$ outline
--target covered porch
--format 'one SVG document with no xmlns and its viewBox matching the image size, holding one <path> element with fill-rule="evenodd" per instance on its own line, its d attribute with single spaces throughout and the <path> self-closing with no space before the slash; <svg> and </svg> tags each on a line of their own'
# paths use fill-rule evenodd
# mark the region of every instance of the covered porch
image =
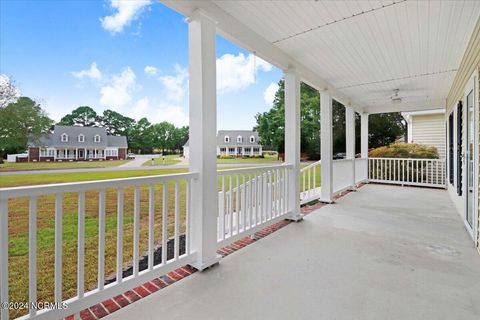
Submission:
<svg viewBox="0 0 480 320">
<path fill-rule="evenodd" d="M 160 315 L 167 319 L 433 319 L 477 319 L 480 312 L 478 297 L 480 290 L 480 260 L 451 201 L 442 190 L 392 186 L 367 185 L 339 199 L 335 204 L 325 206 L 307 215 L 302 223 L 292 223 L 255 243 L 224 258 L 220 265 L 202 273 L 196 273 L 111 315 L 107 319 L 155 319 Z"/>
</svg>

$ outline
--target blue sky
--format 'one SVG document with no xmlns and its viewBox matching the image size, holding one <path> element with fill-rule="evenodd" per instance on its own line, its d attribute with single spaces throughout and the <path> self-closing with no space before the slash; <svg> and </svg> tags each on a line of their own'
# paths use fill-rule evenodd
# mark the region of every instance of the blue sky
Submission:
<svg viewBox="0 0 480 320">
<path fill-rule="evenodd" d="M 28 96 L 37 100 L 53 119 L 58 120 L 77 106 L 88 105 L 100 113 L 105 109 L 113 109 L 125 115 L 138 119 L 144 116 L 153 122 L 169 121 L 179 125 L 188 125 L 188 27 L 182 16 L 159 3 L 147 0 L 135 1 L 49 1 L 1 0 L 0 5 L 0 72 L 14 80 L 24 96 Z M 283 75 L 281 71 L 221 37 L 217 37 L 217 65 L 218 129 L 249 129 L 255 125 L 255 114 L 269 109 L 277 83 Z"/>
</svg>

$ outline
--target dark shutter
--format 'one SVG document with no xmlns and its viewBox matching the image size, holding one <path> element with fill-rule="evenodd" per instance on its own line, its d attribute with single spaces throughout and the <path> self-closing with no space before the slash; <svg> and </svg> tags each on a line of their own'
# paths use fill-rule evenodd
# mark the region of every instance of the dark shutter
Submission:
<svg viewBox="0 0 480 320">
<path fill-rule="evenodd" d="M 449 155 L 448 162 L 449 174 L 449 178 L 450 184 L 454 185 L 454 117 L 453 112 L 449 115 L 448 126 L 448 137 Z"/>
<path fill-rule="evenodd" d="M 463 121 L 463 106 L 460 100 L 457 105 L 457 194 L 462 197 L 462 188 L 463 190 L 462 181 L 462 175 L 463 143 L 463 125 L 462 127 Z"/>
</svg>

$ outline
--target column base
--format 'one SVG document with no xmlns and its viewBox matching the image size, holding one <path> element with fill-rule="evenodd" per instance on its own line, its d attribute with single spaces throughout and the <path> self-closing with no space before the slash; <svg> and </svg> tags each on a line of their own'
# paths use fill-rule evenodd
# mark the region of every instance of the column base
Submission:
<svg viewBox="0 0 480 320">
<path fill-rule="evenodd" d="M 353 192 L 357 191 L 357 187 L 356 186 L 352 186 L 347 189 L 347 191 L 349 191 Z"/>
<path fill-rule="evenodd" d="M 217 254 L 216 257 L 208 261 L 202 262 L 204 261 L 197 261 L 189 264 L 193 267 L 202 272 L 203 271 L 219 263 L 219 262 L 222 258 L 222 256 Z"/>
<path fill-rule="evenodd" d="M 302 214 L 296 213 L 294 214 L 290 214 L 286 217 L 286 221 L 287 220 L 295 222 L 299 222 L 302 221 L 304 216 Z"/>
</svg>

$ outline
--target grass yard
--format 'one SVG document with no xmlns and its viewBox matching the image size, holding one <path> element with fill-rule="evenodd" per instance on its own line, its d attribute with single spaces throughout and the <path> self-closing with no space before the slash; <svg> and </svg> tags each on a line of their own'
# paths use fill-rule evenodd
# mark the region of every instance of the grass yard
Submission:
<svg viewBox="0 0 480 320">
<path fill-rule="evenodd" d="M 35 170 L 52 169 L 64 169 L 87 168 L 98 168 L 111 167 L 118 166 L 127 162 L 131 160 L 111 160 L 106 161 L 89 161 L 67 162 L 69 161 L 61 162 L 35 162 L 13 163 L 6 162 L 0 165 L 0 172 L 5 171 Z"/>
<path fill-rule="evenodd" d="M 153 161 L 149 160 L 142 164 L 143 166 L 162 165 L 169 165 L 176 164 L 181 162 L 180 156 L 178 155 L 166 155 L 165 158 L 165 164 L 163 161 L 163 157 L 159 156 L 161 157 L 154 158 L 153 164 L 152 162 Z"/>
<path fill-rule="evenodd" d="M 28 198 L 18 198 L 9 200 L 9 261 L 10 301 L 28 301 Z M 37 203 L 37 280 L 39 301 L 53 301 L 54 283 L 54 195 L 38 196 Z M 187 172 L 188 169 L 167 169 L 66 173 L 29 174 L 0 176 L 0 187 L 7 187 L 98 180 Z M 63 299 L 75 297 L 77 284 L 76 276 L 77 268 L 77 224 L 78 193 L 63 193 Z M 85 289 L 89 290 L 96 287 L 98 260 L 98 190 L 86 191 L 85 216 Z M 105 277 L 115 273 L 116 266 L 117 210 L 117 191 L 111 187 L 106 189 Z M 124 192 L 123 249 L 124 267 L 132 261 L 133 247 L 133 187 L 127 187 Z M 140 205 L 140 254 L 146 252 L 148 245 L 148 186 L 141 186 Z M 168 237 L 174 236 L 174 183 L 169 183 L 168 188 Z M 154 235 L 158 245 L 161 238 L 162 222 L 162 201 L 155 201 Z M 180 184 L 180 205 L 181 233 L 185 232 L 185 206 L 186 182 Z M 155 184 L 155 199 L 161 198 L 164 187 L 160 184 Z M 26 313 L 26 310 L 11 311 L 11 317 L 17 317 Z M 222 180 L 219 176 L 218 186 L 221 190 Z M 236 186 L 236 176 L 233 176 L 232 185 Z M 230 181 L 227 177 L 225 184 L 228 189 Z M 317 182 L 321 178 L 317 170 Z"/>
<path fill-rule="evenodd" d="M 257 163 L 261 164 L 265 163 L 280 164 L 281 162 L 276 155 L 274 156 L 265 155 L 265 157 L 263 158 L 243 158 L 223 159 L 217 159 L 217 163 L 220 164 L 231 164 L 252 163 Z"/>
</svg>

